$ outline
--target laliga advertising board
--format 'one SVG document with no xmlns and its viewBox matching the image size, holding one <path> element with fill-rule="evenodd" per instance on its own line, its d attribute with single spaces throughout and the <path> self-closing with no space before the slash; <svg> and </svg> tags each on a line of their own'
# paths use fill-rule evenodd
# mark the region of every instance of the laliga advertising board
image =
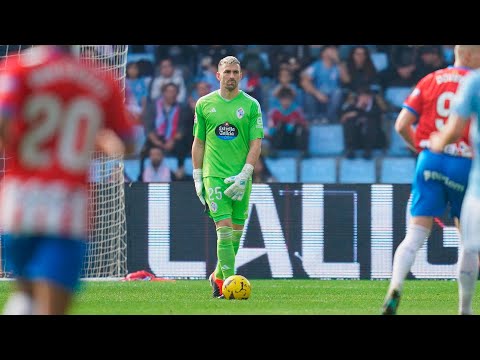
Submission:
<svg viewBox="0 0 480 360">
<path fill-rule="evenodd" d="M 356 184 L 329 184 L 274 183 L 270 184 L 254 184 L 250 202 L 249 215 L 236 260 L 237 272 L 249 279 L 260 278 L 301 278 L 388 279 L 391 274 L 394 251 L 404 236 L 409 218 L 410 194 L 410 185 Z M 166 184 L 150 184 L 136 183 L 126 187 L 127 225 L 128 233 L 128 267 L 130 271 L 147 270 L 160 277 L 191 278 L 205 279 L 215 266 L 215 230 L 196 198 L 193 186 L 189 183 L 178 182 Z M 419 251 L 409 278 L 428 279 L 454 279 L 458 253 L 459 237 L 451 219 L 446 215 L 436 219 L 430 239 Z"/>
</svg>

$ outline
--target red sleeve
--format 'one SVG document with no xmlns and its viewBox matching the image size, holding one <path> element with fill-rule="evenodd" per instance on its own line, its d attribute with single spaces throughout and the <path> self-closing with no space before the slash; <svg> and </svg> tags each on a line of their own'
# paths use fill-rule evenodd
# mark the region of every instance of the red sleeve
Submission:
<svg viewBox="0 0 480 360">
<path fill-rule="evenodd" d="M 0 116 L 3 118 L 11 118 L 19 109 L 22 97 L 22 77 L 18 67 L 16 66 L 11 66 L 0 72 Z"/>
<path fill-rule="evenodd" d="M 421 115 L 423 108 L 425 96 L 427 89 L 427 84 L 429 84 L 431 79 L 433 75 L 429 74 L 419 81 L 414 89 L 405 101 L 403 107 L 409 110 L 413 113 L 418 117 Z"/>
<path fill-rule="evenodd" d="M 122 139 L 127 141 L 132 139 L 133 135 L 132 123 L 128 115 L 126 106 L 124 102 L 124 98 L 117 85 L 112 80 L 111 84 L 112 90 L 112 95 L 107 103 L 105 111 L 108 116 L 106 122 L 106 126 L 116 132 Z"/>
</svg>

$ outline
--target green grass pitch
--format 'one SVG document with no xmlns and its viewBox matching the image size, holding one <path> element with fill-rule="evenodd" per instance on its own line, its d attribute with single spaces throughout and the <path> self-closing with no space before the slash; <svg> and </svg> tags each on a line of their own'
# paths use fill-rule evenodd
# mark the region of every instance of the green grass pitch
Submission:
<svg viewBox="0 0 480 360">
<path fill-rule="evenodd" d="M 389 281 L 369 280 L 279 280 L 251 279 L 252 293 L 249 300 L 232 300 L 212 299 L 208 280 L 177 280 L 173 282 L 123 282 L 119 281 L 83 282 L 69 314 L 106 315 L 220 315 L 235 314 L 258 315 L 379 315 Z M 404 294 L 401 300 L 398 315 L 455 315 L 457 311 L 457 281 L 433 280 L 410 280 L 405 283 Z M 2 308 L 11 290 L 11 282 L 3 281 L 0 285 L 0 307 Z M 480 306 L 474 298 L 475 313 L 480 313 Z"/>
</svg>

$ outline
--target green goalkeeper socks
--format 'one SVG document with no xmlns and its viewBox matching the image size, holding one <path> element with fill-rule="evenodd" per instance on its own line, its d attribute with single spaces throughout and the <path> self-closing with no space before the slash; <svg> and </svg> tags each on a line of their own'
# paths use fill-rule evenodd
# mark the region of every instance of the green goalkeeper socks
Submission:
<svg viewBox="0 0 480 360">
<path fill-rule="evenodd" d="M 234 250 L 235 255 L 237 254 L 239 249 L 240 243 L 240 239 L 243 233 L 243 230 L 233 230 L 233 235 L 232 242 Z M 223 277 L 223 273 L 221 269 L 221 266 L 219 261 L 217 261 L 217 264 L 215 272 L 215 277 L 220 279 L 224 279 Z"/>
<path fill-rule="evenodd" d="M 217 230 L 217 253 L 218 263 L 217 268 L 215 271 L 215 277 L 219 279 L 225 279 L 234 274 L 235 270 L 235 253 L 232 240 L 233 234 L 232 227 L 219 227 Z"/>
<path fill-rule="evenodd" d="M 243 230 L 233 230 L 233 236 L 232 241 L 234 249 L 235 255 L 237 255 L 239 248 L 240 244 L 240 240 L 243 233 Z"/>
</svg>

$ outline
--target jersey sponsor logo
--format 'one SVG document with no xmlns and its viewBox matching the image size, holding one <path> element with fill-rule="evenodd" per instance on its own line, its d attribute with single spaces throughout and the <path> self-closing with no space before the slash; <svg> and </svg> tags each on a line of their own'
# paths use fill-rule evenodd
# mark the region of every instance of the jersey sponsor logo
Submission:
<svg viewBox="0 0 480 360">
<path fill-rule="evenodd" d="M 235 126 L 230 124 L 226 122 L 217 127 L 215 130 L 217 137 L 223 140 L 231 140 L 235 139 L 238 135 L 238 130 Z"/>
<path fill-rule="evenodd" d="M 213 107 L 210 111 L 210 113 L 215 113 L 216 111 L 215 107 L 214 109 Z"/>
<path fill-rule="evenodd" d="M 443 182 L 447 187 L 460 192 L 465 192 L 465 186 L 452 180 L 446 175 L 435 171 L 425 170 L 424 169 L 423 175 L 426 182 L 430 180 L 435 181 Z"/>
<path fill-rule="evenodd" d="M 245 113 L 244 112 L 243 108 L 239 108 L 238 110 L 237 108 L 236 114 L 238 119 L 242 119 Z"/>
<path fill-rule="evenodd" d="M 256 128 L 260 128 L 259 129 L 263 128 L 263 121 L 261 116 L 257 118 L 257 123 Z"/>
</svg>

